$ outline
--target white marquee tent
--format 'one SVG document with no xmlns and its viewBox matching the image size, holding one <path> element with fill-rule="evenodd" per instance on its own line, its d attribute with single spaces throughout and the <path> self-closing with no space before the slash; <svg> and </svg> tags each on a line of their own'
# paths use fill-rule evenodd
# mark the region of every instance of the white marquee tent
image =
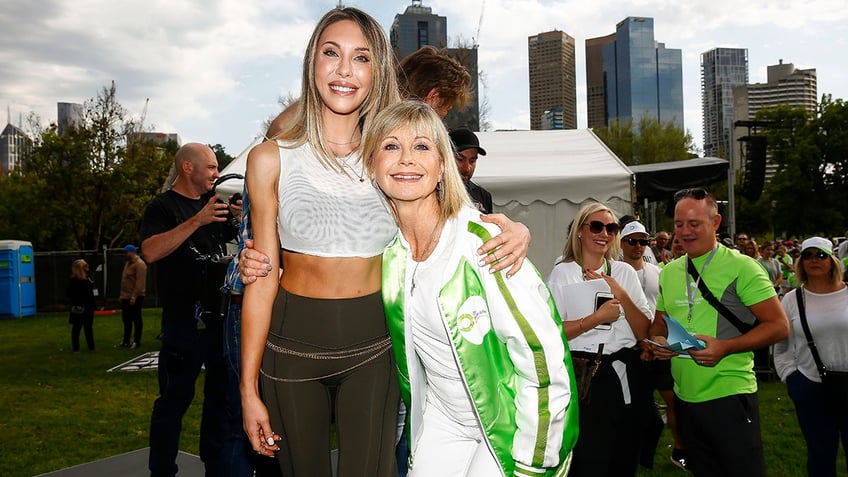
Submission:
<svg viewBox="0 0 848 477">
<path fill-rule="evenodd" d="M 619 215 L 632 213 L 632 173 L 590 130 L 535 131 L 502 131 L 478 133 L 481 145 L 488 154 L 479 158 L 473 181 L 492 192 L 495 210 L 527 225 L 532 235 L 529 257 L 545 277 L 552 269 L 554 261 L 561 253 L 569 223 L 584 203 L 595 201 L 606 203 Z M 222 175 L 230 173 L 244 174 L 246 155 L 253 143 L 222 171 Z M 218 187 L 222 195 L 229 195 L 242 189 L 242 180 L 227 180 Z"/>
</svg>

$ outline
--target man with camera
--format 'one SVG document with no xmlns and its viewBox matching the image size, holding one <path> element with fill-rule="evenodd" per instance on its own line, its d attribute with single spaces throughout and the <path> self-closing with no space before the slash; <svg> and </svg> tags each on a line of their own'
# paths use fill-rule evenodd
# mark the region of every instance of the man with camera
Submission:
<svg viewBox="0 0 848 477">
<path fill-rule="evenodd" d="M 141 224 L 142 254 L 147 263 L 158 263 L 156 277 L 162 309 L 162 343 L 158 362 L 159 396 L 154 403 L 151 421 L 149 466 L 152 477 L 176 475 L 178 469 L 176 463 L 182 419 L 194 396 L 195 383 L 202 367 L 206 370 L 200 442 L 200 456 L 206 467 L 206 476 L 218 474 L 225 400 L 226 371 L 222 353 L 222 338 L 223 326 L 221 288 L 226 270 L 226 243 L 236 237 L 241 210 L 237 204 L 228 205 L 219 200 L 213 189 L 219 174 L 216 156 L 209 147 L 195 142 L 181 147 L 173 159 L 178 178 L 173 188 L 157 196 L 146 207 Z"/>
</svg>

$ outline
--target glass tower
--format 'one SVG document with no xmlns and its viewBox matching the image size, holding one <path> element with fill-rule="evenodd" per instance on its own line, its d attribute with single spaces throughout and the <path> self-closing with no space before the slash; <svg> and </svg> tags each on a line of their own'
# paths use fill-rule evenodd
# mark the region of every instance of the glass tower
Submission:
<svg viewBox="0 0 848 477">
<path fill-rule="evenodd" d="M 703 125 L 704 155 L 708 157 L 729 158 L 733 117 L 733 89 L 748 84 L 748 49 L 736 48 L 716 48 L 701 54 L 701 82 Z"/>
<path fill-rule="evenodd" d="M 667 49 L 664 44 L 654 41 L 653 19 L 645 17 L 627 17 L 616 26 L 615 40 L 604 45 L 602 54 L 605 89 L 607 123 L 616 118 L 622 122 L 633 121 L 634 127 L 642 117 L 654 118 L 662 124 L 671 122 L 683 129 L 683 119 L 682 53 L 680 49 Z"/>
</svg>

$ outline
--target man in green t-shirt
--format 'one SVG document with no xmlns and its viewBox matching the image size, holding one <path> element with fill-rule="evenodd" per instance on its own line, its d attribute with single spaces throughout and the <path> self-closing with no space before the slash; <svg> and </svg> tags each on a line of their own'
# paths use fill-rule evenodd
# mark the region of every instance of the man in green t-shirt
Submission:
<svg viewBox="0 0 848 477">
<path fill-rule="evenodd" d="M 768 346 L 788 336 L 789 324 L 767 274 L 752 258 L 735 252 L 717 243 L 716 236 L 721 220 L 714 197 L 700 189 L 679 191 L 675 211 L 675 235 L 681 238 L 688 257 L 668 263 L 660 275 L 655 323 L 663 323 L 663 314 L 672 317 L 705 344 L 705 349 L 679 355 L 664 348 L 651 346 L 658 359 L 672 359 L 672 373 L 678 398 L 678 427 L 688 455 L 687 468 L 691 468 L 696 476 L 766 476 L 759 421 L 756 378 L 753 368 L 753 350 Z M 697 284 L 702 280 L 714 297 L 742 322 L 743 331 L 718 312 L 702 295 Z M 655 336 L 651 340 L 665 344 L 666 336 Z M 690 272 L 692 266 L 697 274 Z"/>
</svg>

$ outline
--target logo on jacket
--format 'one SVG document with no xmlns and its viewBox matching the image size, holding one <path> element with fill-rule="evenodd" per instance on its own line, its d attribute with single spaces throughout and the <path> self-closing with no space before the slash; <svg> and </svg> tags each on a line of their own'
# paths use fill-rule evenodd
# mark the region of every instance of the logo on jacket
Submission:
<svg viewBox="0 0 848 477">
<path fill-rule="evenodd" d="M 457 326 L 462 337 L 466 340 L 477 345 L 481 344 L 485 336 L 491 329 L 491 322 L 487 305 L 484 299 L 480 296 L 472 296 L 467 299 L 460 308 L 457 314 Z"/>
</svg>

